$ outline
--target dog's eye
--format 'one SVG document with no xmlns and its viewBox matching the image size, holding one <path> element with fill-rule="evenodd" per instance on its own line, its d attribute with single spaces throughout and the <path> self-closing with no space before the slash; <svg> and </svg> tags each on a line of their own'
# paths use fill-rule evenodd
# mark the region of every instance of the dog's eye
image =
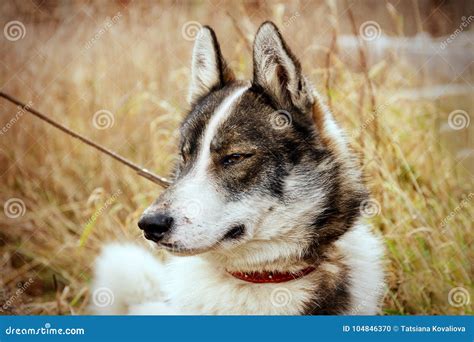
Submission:
<svg viewBox="0 0 474 342">
<path fill-rule="evenodd" d="M 240 162 L 247 158 L 251 157 L 253 155 L 249 153 L 245 153 L 239 154 L 240 153 L 235 153 L 226 156 L 222 158 L 221 163 L 225 166 L 227 166 L 239 163 Z"/>
</svg>

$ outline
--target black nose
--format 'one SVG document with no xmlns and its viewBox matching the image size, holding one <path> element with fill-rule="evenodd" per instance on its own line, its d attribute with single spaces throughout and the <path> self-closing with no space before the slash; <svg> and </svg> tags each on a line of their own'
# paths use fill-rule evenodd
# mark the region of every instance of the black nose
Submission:
<svg viewBox="0 0 474 342">
<path fill-rule="evenodd" d="M 157 242 L 161 240 L 167 232 L 171 229 L 173 222 L 173 218 L 165 214 L 155 214 L 146 215 L 141 218 L 138 223 L 139 228 L 144 231 L 145 238 Z"/>
</svg>

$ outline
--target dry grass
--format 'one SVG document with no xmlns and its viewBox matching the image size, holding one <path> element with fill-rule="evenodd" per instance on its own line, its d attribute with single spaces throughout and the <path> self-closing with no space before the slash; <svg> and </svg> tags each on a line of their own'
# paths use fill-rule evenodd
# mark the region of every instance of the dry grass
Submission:
<svg viewBox="0 0 474 342">
<path fill-rule="evenodd" d="M 371 189 L 382 210 L 372 219 L 376 230 L 383 234 L 387 248 L 388 285 L 383 308 L 386 314 L 473 314 L 472 303 L 457 308 L 448 303 L 448 292 L 459 285 L 473 294 L 474 236 L 472 222 L 472 168 L 452 157 L 458 146 L 472 145 L 467 129 L 449 133 L 449 144 L 438 131 L 452 110 L 462 109 L 472 113 L 472 98 L 460 96 L 433 100 L 404 101 L 392 99 L 399 90 L 422 85 L 421 73 L 399 60 L 383 62 L 371 67 L 366 74 L 350 68 L 341 61 L 343 51 L 327 53 L 333 34 L 327 7 L 305 3 L 288 5 L 275 4 L 257 8 L 249 2 L 244 8 L 214 4 L 208 5 L 161 4 L 150 8 L 142 2 L 98 8 L 94 5 L 64 5 L 50 9 L 53 20 L 44 20 L 48 10 L 45 6 L 39 11 L 19 1 L 14 5 L 2 3 L 2 23 L 16 19 L 24 23 L 27 31 L 25 38 L 15 42 L 2 40 L 0 71 L 1 89 L 22 99 L 71 127 L 159 174 L 166 174 L 170 169 L 176 149 L 177 128 L 183 114 L 192 42 L 183 39 L 181 29 L 185 22 L 195 20 L 213 25 L 221 39 L 224 53 L 239 76 L 249 78 L 251 73 L 250 55 L 244 37 L 253 34 L 261 20 L 271 19 L 279 23 L 294 50 L 301 58 L 307 74 L 322 94 L 329 94 L 335 115 L 348 132 L 354 147 L 358 152 Z M 17 314 L 57 314 L 84 313 L 89 300 L 90 268 L 101 246 L 111 240 L 142 240 L 136 223 L 141 212 L 162 190 L 110 159 L 26 114 L 17 116 L 17 109 L 1 100 L 0 125 L 4 128 L 14 116 L 19 118 L 0 138 L 0 200 L 2 205 L 12 198 L 19 198 L 26 206 L 25 214 L 17 218 L 0 215 L 0 288 L 0 311 Z M 93 114 L 103 108 L 113 113 L 114 126 L 103 130 L 96 129 L 92 123 Z M 374 121 L 372 115 L 366 76 L 370 77 L 378 110 Z M 87 47 L 100 28 L 119 11 L 119 18 Z M 332 22 L 350 27 L 341 5 Z M 371 14 L 373 21 L 386 8 L 382 6 Z M 376 144 L 373 129 L 375 120 L 378 124 L 378 140 Z M 79 243 L 85 229 L 89 234 Z"/>
</svg>

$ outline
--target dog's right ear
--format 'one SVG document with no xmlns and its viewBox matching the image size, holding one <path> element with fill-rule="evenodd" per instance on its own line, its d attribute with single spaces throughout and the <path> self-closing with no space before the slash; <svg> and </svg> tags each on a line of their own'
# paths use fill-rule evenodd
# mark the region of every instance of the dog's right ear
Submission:
<svg viewBox="0 0 474 342">
<path fill-rule="evenodd" d="M 214 32 L 210 27 L 204 26 L 199 32 L 195 41 L 192 58 L 191 78 L 188 96 L 188 102 L 191 106 L 200 98 L 207 94 L 212 90 L 220 88 L 230 81 L 234 80 L 234 74 L 227 65 L 221 53 L 220 47 Z"/>
<path fill-rule="evenodd" d="M 304 76 L 302 75 L 301 66 L 298 60 L 291 51 L 275 24 L 267 21 L 260 26 L 255 38 L 253 50 L 254 76 L 253 83 L 263 88 L 265 92 L 276 100 L 280 106 L 284 108 L 291 103 L 305 113 L 309 111 L 314 103 L 313 91 L 311 86 Z"/>
</svg>

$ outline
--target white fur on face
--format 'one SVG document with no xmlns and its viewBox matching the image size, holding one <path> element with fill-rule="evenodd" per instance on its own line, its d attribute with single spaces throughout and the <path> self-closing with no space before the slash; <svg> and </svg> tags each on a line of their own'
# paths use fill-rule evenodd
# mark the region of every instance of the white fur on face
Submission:
<svg viewBox="0 0 474 342">
<path fill-rule="evenodd" d="M 197 156 L 195 164 L 190 171 L 176 186 L 169 199 L 170 205 L 169 212 L 174 219 L 175 225 L 167 241 L 185 249 L 194 250 L 204 250 L 210 248 L 223 238 L 227 231 L 235 225 L 241 224 L 240 220 L 250 215 L 249 211 L 254 211 L 254 208 L 232 203 L 227 203 L 219 192 L 209 170 L 211 163 L 210 145 L 222 123 L 228 118 L 237 102 L 248 87 L 241 87 L 227 97 L 212 116 L 203 134 L 201 148 Z"/>
</svg>

